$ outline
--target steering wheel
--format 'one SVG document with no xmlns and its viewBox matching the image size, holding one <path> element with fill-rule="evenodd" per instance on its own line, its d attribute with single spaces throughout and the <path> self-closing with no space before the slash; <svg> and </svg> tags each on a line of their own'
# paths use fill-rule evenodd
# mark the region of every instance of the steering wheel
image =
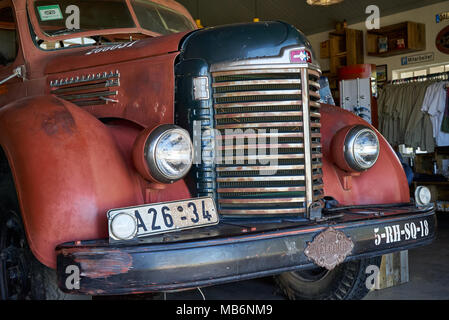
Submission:
<svg viewBox="0 0 449 320">
<path fill-rule="evenodd" d="M 40 46 L 44 41 L 45 40 L 39 39 L 37 42 L 38 46 L 40 47 Z M 62 40 L 60 40 L 59 43 L 61 48 L 64 48 L 65 46 Z"/>
</svg>

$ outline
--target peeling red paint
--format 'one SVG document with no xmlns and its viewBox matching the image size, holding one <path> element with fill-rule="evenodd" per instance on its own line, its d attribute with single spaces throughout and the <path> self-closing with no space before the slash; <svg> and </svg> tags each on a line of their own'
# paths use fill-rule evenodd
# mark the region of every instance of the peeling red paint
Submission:
<svg viewBox="0 0 449 320">
<path fill-rule="evenodd" d="M 102 255 L 96 254 L 94 259 L 89 255 L 75 258 L 74 262 L 80 264 L 82 272 L 82 277 L 95 278 L 105 278 L 110 276 L 128 272 L 132 267 L 132 256 L 128 253 L 119 251 L 113 252 L 108 251 L 107 255 Z"/>
</svg>

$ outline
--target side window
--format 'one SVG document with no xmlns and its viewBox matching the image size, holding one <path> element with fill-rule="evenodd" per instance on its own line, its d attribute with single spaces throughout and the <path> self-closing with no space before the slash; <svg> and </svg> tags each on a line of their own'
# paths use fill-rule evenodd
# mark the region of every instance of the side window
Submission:
<svg viewBox="0 0 449 320">
<path fill-rule="evenodd" d="M 10 6 L 3 6 L 4 2 L 3 3 L 0 1 L 0 59 L 0 66 L 4 66 L 14 61 L 16 57 L 18 48 L 17 43 L 17 32 L 14 19 L 13 10 Z"/>
</svg>

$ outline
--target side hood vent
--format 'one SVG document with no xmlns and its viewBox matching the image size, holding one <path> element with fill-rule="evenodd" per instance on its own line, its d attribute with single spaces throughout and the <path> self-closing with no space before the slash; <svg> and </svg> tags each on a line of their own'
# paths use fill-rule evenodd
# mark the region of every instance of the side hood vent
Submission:
<svg viewBox="0 0 449 320">
<path fill-rule="evenodd" d="M 62 79 L 51 80 L 50 85 L 51 89 L 50 93 L 55 95 L 60 98 L 71 102 L 79 106 L 99 105 L 109 103 L 117 103 L 118 90 L 120 86 L 120 75 L 118 71 L 84 75 Z"/>
</svg>

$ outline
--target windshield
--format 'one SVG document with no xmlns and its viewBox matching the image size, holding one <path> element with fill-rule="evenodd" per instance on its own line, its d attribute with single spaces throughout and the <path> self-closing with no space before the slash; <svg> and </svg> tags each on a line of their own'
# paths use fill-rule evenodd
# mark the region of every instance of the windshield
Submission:
<svg viewBox="0 0 449 320">
<path fill-rule="evenodd" d="M 98 38 L 90 37 L 86 39 L 76 39 L 76 33 L 90 31 L 110 29 L 126 29 L 139 27 L 135 23 L 125 0 L 38 0 L 33 2 L 34 12 L 40 29 L 45 36 L 52 37 L 67 35 L 72 35 L 66 38 L 64 36 L 64 41 L 71 37 L 71 43 L 92 43 L 97 42 Z M 189 19 L 182 14 L 162 5 L 146 0 L 130 0 L 131 4 L 141 28 L 157 34 L 164 35 L 192 30 L 195 28 Z M 108 40 L 108 37 L 102 36 L 102 42 L 113 42 Z M 133 36 L 141 39 L 142 35 L 138 36 L 135 30 Z"/>
<path fill-rule="evenodd" d="M 131 1 L 133 8 L 142 27 L 148 30 L 156 32 L 164 35 L 172 33 L 176 33 L 195 29 L 185 16 L 181 15 L 174 11 L 169 9 L 145 0 L 134 0 L 136 1 Z"/>
</svg>

